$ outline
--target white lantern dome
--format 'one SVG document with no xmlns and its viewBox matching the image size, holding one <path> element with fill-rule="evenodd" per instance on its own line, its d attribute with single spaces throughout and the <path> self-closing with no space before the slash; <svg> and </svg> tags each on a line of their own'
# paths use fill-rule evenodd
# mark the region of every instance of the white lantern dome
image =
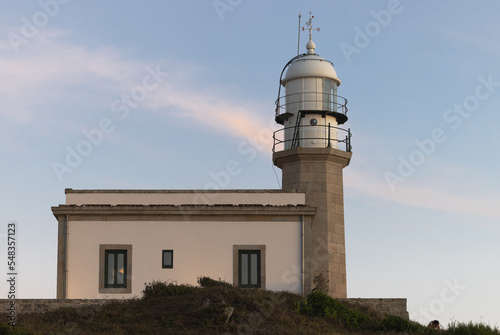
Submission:
<svg viewBox="0 0 500 335">
<path fill-rule="evenodd" d="M 338 87 L 341 83 L 331 62 L 321 57 L 315 53 L 315 43 L 310 39 L 306 46 L 308 54 L 295 60 L 289 65 L 284 78 L 280 81 L 283 86 L 288 82 L 295 79 L 304 78 L 321 78 L 330 79 L 336 82 Z"/>
</svg>

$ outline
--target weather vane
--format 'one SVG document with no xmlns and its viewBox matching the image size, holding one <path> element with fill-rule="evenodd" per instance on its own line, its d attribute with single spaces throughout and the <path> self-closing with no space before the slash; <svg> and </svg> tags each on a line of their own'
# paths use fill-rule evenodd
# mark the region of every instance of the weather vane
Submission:
<svg viewBox="0 0 500 335">
<path fill-rule="evenodd" d="M 309 29 L 309 39 L 312 40 L 312 31 L 313 29 L 319 32 L 320 30 L 320 28 L 313 28 L 312 23 L 312 19 L 315 17 L 311 15 L 311 11 L 310 13 L 309 19 L 306 23 L 305 26 L 309 27 L 307 28 L 308 31 Z M 301 16 L 300 12 L 298 17 L 299 19 L 299 23 L 298 42 L 297 55 L 299 55 L 300 45 L 300 30 L 304 31 L 307 29 L 304 27 L 301 27 Z"/>
<path fill-rule="evenodd" d="M 306 23 L 305 26 L 307 26 L 309 31 L 309 39 L 312 40 L 312 31 L 313 29 L 319 32 L 320 30 L 320 28 L 313 28 L 312 23 L 312 19 L 315 17 L 311 15 L 311 11 L 310 13 L 309 19 Z M 306 30 L 305 29 L 305 27 L 302 27 L 302 31 Z"/>
</svg>

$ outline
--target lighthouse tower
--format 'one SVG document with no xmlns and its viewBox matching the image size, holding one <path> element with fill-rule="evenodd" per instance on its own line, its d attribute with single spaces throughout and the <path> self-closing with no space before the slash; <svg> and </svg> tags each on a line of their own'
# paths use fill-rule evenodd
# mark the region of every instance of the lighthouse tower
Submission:
<svg viewBox="0 0 500 335">
<path fill-rule="evenodd" d="M 321 276 L 328 281 L 330 295 L 336 298 L 347 298 L 343 194 L 343 168 L 349 164 L 351 156 L 350 130 L 339 127 L 347 121 L 347 99 L 337 95 L 337 89 L 341 82 L 331 62 L 319 56 L 316 52 L 316 46 L 311 37 L 312 26 L 310 17 L 309 24 L 309 40 L 306 45 L 307 52 L 291 59 L 285 66 L 281 74 L 275 119 L 283 127 L 274 133 L 273 160 L 274 164 L 282 169 L 282 190 L 304 192 L 306 196 L 306 204 L 317 208 L 317 212 L 312 223 L 305 223 L 303 240 L 304 256 L 303 272 L 304 278 L 304 293 L 308 294 L 318 285 L 314 283 L 314 278 Z M 281 91 L 283 86 L 285 94 Z"/>
</svg>

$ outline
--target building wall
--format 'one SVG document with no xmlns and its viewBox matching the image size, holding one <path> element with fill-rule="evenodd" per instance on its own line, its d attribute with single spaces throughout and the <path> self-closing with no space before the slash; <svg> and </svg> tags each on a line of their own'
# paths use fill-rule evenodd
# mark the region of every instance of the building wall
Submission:
<svg viewBox="0 0 500 335">
<path fill-rule="evenodd" d="M 266 245 L 266 289 L 275 290 L 286 290 L 298 293 L 302 292 L 300 277 L 301 255 L 301 221 L 280 222 L 206 221 L 74 221 L 70 218 L 68 222 L 67 299 L 126 298 L 140 296 L 145 284 L 154 280 L 171 281 L 196 285 L 197 277 L 208 276 L 233 283 L 233 245 Z M 132 294 L 99 294 L 99 248 L 100 244 L 132 244 Z M 161 269 L 161 252 L 166 249 L 174 249 L 173 269 Z"/>
</svg>

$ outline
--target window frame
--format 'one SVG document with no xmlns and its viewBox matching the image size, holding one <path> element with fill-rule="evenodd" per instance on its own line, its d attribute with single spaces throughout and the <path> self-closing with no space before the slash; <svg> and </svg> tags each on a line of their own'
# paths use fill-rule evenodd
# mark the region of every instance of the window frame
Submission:
<svg viewBox="0 0 500 335">
<path fill-rule="evenodd" d="M 126 288 L 127 282 L 127 249 L 106 249 L 105 252 L 105 260 L 104 287 L 106 288 Z M 118 272 L 118 259 L 119 255 L 123 255 L 123 263 L 124 268 L 123 275 L 124 276 L 122 285 L 117 283 L 117 276 L 115 276 L 113 284 L 109 284 L 109 254 L 114 255 L 114 272 Z"/>
<path fill-rule="evenodd" d="M 242 288 L 261 288 L 261 250 L 238 250 L 238 286 Z M 253 255 L 257 255 L 257 264 L 256 268 L 257 274 L 256 273 L 257 281 L 256 285 L 251 283 L 253 274 L 251 256 Z M 242 259 L 245 254 L 248 258 L 247 259 L 247 279 L 246 277 L 247 284 L 243 284 L 243 264 Z"/>
<path fill-rule="evenodd" d="M 162 269 L 173 269 L 173 261 L 174 251 L 171 249 L 164 249 L 166 250 L 162 250 Z M 171 257 L 171 264 L 169 265 L 165 264 L 164 259 L 165 259 L 165 255 L 166 253 L 170 253 Z"/>
<path fill-rule="evenodd" d="M 258 268 L 258 273 L 259 289 L 266 289 L 266 245 L 233 245 L 233 285 L 239 287 L 244 287 L 251 288 L 252 286 L 247 285 L 241 286 L 240 273 L 241 270 L 240 265 L 240 251 L 246 252 L 251 252 L 260 251 L 260 259 L 258 260 L 260 265 Z M 257 287 L 256 285 L 252 287 Z"/>
<path fill-rule="evenodd" d="M 99 273 L 98 294 L 123 294 L 132 293 L 132 245 L 118 244 L 100 244 L 99 247 Z M 126 255 L 125 258 L 126 263 L 125 268 L 124 274 L 125 278 L 125 284 L 121 285 L 117 285 L 109 286 L 107 283 L 107 267 L 106 269 L 107 261 L 107 251 L 124 251 Z"/>
</svg>

